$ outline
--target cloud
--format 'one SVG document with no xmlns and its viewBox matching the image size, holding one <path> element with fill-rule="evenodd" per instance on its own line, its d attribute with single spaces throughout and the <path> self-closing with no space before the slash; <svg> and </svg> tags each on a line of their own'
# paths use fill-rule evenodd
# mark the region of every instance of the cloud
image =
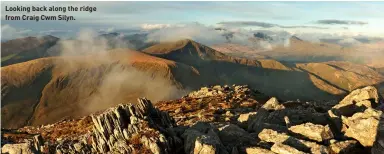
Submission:
<svg viewBox="0 0 384 154">
<path fill-rule="evenodd" d="M 97 32 L 102 33 L 108 33 L 115 32 L 116 31 L 115 27 L 110 27 L 106 28 L 102 28 L 98 30 L 100 31 Z"/>
<path fill-rule="evenodd" d="M 148 41 L 161 42 L 169 42 L 176 41 L 182 39 L 190 39 L 209 45 L 219 43 L 224 43 L 227 41 L 223 35 L 223 32 L 218 31 L 213 28 L 215 27 L 210 27 L 197 23 L 189 23 L 182 26 L 181 25 L 173 26 L 169 26 L 159 29 L 155 30 L 148 34 L 147 39 L 148 37 Z"/>
<path fill-rule="evenodd" d="M 145 30 L 151 30 L 165 28 L 172 26 L 169 24 L 142 24 L 140 27 Z"/>
<path fill-rule="evenodd" d="M 282 28 L 306 28 L 321 29 L 330 29 L 328 27 L 324 27 L 312 26 L 279 26 Z"/>
<path fill-rule="evenodd" d="M 234 27 L 251 26 L 256 26 L 266 28 L 276 27 L 280 27 L 279 25 L 270 23 L 254 21 L 230 21 L 226 22 L 221 22 L 217 23 L 217 24 L 225 26 Z"/>
<path fill-rule="evenodd" d="M 339 45 L 346 46 L 346 47 L 355 46 L 361 45 L 362 43 L 357 40 L 353 38 L 345 38 L 339 41 L 338 42 Z"/>
<path fill-rule="evenodd" d="M 264 22 L 254 21 L 229 21 L 227 22 L 222 22 L 216 23 L 222 26 L 235 27 L 242 27 L 255 26 L 265 28 L 271 28 L 275 27 L 284 28 L 304 28 L 321 29 L 330 29 L 326 27 L 312 26 L 306 26 L 302 25 L 294 26 L 288 26 L 276 24 Z"/>
<path fill-rule="evenodd" d="M 368 24 L 367 22 L 359 21 L 343 20 L 329 19 L 331 20 L 319 20 L 315 22 L 318 24 L 322 24 L 337 25 L 364 25 Z"/>
<path fill-rule="evenodd" d="M 22 37 L 28 36 L 32 31 L 28 29 L 26 29 L 16 28 L 9 25 L 2 25 L 1 28 L 1 39 L 2 41 L 9 40 Z"/>
<path fill-rule="evenodd" d="M 72 32 L 72 30 L 48 30 L 44 31 L 41 31 L 38 33 L 45 34 L 60 33 L 65 33 Z"/>
<path fill-rule="evenodd" d="M 101 37 L 97 37 L 99 34 L 91 29 L 83 29 L 78 34 L 76 38 L 72 40 L 61 40 L 55 47 L 59 60 L 55 61 L 55 65 L 60 68 L 62 72 L 71 72 L 80 68 L 95 70 L 101 69 L 102 73 L 102 77 L 97 77 L 98 83 L 94 89 L 87 87 L 87 83 L 77 86 L 77 90 L 79 98 L 83 97 L 87 98 L 80 101 L 86 101 L 80 106 L 84 113 L 92 113 L 96 111 L 102 110 L 118 103 L 125 103 L 127 100 L 127 96 L 138 94 L 141 97 L 146 97 L 150 99 L 154 102 L 161 100 L 166 100 L 178 98 L 185 94 L 185 90 L 181 89 L 175 85 L 172 81 L 168 80 L 162 76 L 157 76 L 125 63 L 126 61 L 130 61 L 130 59 L 124 59 L 124 62 L 119 62 L 123 59 L 117 59 L 109 49 L 111 48 L 109 40 Z M 124 58 L 132 58 L 132 55 L 127 51 L 128 55 Z M 124 42 L 115 42 L 117 44 L 124 43 L 118 46 L 125 46 Z M 88 72 L 81 75 L 90 75 Z M 79 71 L 80 74 L 85 72 Z M 163 89 L 160 91 L 156 90 L 158 89 Z"/>
<path fill-rule="evenodd" d="M 292 26 L 288 29 L 292 29 L 296 28 L 296 31 L 292 32 L 288 32 L 283 28 L 263 30 L 248 30 L 244 28 L 232 27 L 219 28 L 198 23 L 188 23 L 190 24 L 178 25 L 171 25 L 160 28 L 149 32 L 147 36 L 147 42 L 172 42 L 183 39 L 191 39 L 206 45 L 212 45 L 226 43 L 234 43 L 248 46 L 254 48 L 265 50 L 271 49 L 272 47 L 281 45 L 285 46 L 289 46 L 289 41 L 290 37 L 294 35 L 307 41 L 315 42 L 319 42 L 319 38 L 326 35 L 322 33 L 310 33 L 299 30 L 304 27 L 308 30 L 311 31 L 312 26 Z M 258 32 L 264 33 L 273 39 L 271 40 L 255 40 L 254 34 Z M 267 27 L 268 23 L 259 24 Z"/>
</svg>

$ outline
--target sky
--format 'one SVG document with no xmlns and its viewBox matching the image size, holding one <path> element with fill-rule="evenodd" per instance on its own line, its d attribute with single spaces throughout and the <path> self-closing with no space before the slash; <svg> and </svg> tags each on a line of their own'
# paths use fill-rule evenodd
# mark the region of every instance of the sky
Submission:
<svg viewBox="0 0 384 154">
<path fill-rule="evenodd" d="M 25 35 L 64 34 L 70 35 L 78 31 L 83 28 L 92 28 L 100 31 L 129 30 L 146 30 L 181 26 L 193 23 L 198 23 L 208 27 L 219 27 L 232 29 L 282 30 L 294 33 L 325 33 L 337 35 L 360 35 L 378 37 L 384 36 L 384 6 L 384 2 L 268 2 L 264 1 L 256 2 L 184 2 L 180 1 L 168 2 L 60 2 L 11 2 L 1 2 L 1 15 L 2 39 L 8 39 Z M 5 12 L 5 6 L 9 7 L 14 6 L 89 6 L 97 8 L 96 12 L 37 12 Z M 75 17 L 76 21 L 13 21 L 5 20 L 5 15 L 71 15 Z"/>
</svg>

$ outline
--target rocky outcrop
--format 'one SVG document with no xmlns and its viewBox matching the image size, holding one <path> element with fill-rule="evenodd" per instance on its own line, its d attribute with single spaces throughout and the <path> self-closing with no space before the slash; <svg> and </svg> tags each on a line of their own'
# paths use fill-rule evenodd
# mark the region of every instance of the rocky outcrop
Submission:
<svg viewBox="0 0 384 154">
<path fill-rule="evenodd" d="M 101 153 L 111 152 L 114 153 L 131 153 L 146 150 L 159 154 L 168 153 L 173 153 L 176 147 L 174 146 L 182 143 L 178 137 L 169 135 L 173 133 L 168 132 L 166 128 L 170 128 L 175 126 L 173 119 L 169 115 L 154 108 L 149 100 L 145 99 L 139 99 L 136 105 L 129 104 L 119 105 L 118 107 L 108 110 L 101 114 L 96 116 L 92 116 L 94 127 L 92 137 L 92 148 Z M 139 148 L 135 147 L 139 144 Z"/>
<path fill-rule="evenodd" d="M 183 143 L 173 130 L 176 126 L 174 120 L 166 113 L 154 108 L 151 102 L 144 98 L 142 99 L 138 99 L 138 104 L 122 104 L 114 108 L 111 108 L 100 114 L 92 115 L 93 127 L 88 133 L 82 134 L 75 138 L 66 138 L 64 139 L 58 138 L 52 142 L 47 140 L 44 142 L 40 137 L 35 137 L 30 140 L 30 149 L 26 148 L 28 144 L 12 144 L 4 145 L 2 149 L 5 150 L 17 150 L 22 148 L 22 150 L 37 149 L 45 149 L 39 151 L 43 153 L 56 153 L 60 154 L 69 153 L 155 153 L 159 154 L 176 153 L 184 148 L 180 148 Z"/>
<path fill-rule="evenodd" d="M 226 86 L 215 85 L 217 86 L 204 87 L 197 91 L 192 92 L 186 96 L 176 100 L 158 102 L 155 106 L 164 111 L 167 111 L 176 121 L 177 125 L 190 126 L 194 125 L 198 122 L 209 122 L 216 123 L 237 122 L 237 120 L 241 114 L 245 114 L 250 112 L 254 112 L 264 104 L 268 97 L 255 90 L 252 89 L 245 85 L 238 85 Z M 241 127 L 245 128 L 247 124 Z"/>
</svg>

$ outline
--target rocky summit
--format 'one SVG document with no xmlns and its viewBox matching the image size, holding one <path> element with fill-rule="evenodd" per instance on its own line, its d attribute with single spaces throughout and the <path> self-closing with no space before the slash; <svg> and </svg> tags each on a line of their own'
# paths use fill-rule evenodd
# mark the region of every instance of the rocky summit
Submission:
<svg viewBox="0 0 384 154">
<path fill-rule="evenodd" d="M 137 103 L 127 103 L 78 119 L 66 119 L 53 124 L 36 127 L 28 126 L 17 129 L 2 129 L 2 153 L 16 154 L 43 153 L 118 153 L 141 154 L 145 153 L 166 154 L 176 153 L 197 154 L 298 154 L 306 153 L 323 154 L 353 153 L 358 154 L 382 152 L 378 147 L 383 147 L 378 141 L 383 137 L 382 108 L 383 99 L 376 88 L 371 86 L 354 90 L 342 100 L 336 101 L 313 102 L 309 101 L 284 101 L 274 97 L 269 97 L 245 85 L 218 86 L 204 87 L 179 99 L 168 101 L 161 101 L 153 104 L 149 99 L 139 98 Z"/>
</svg>

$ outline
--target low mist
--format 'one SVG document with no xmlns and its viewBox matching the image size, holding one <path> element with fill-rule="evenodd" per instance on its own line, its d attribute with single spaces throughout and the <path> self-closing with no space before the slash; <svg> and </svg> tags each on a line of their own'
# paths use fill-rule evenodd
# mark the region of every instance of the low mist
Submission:
<svg viewBox="0 0 384 154">
<path fill-rule="evenodd" d="M 166 76 L 158 75 L 154 70 L 138 69 L 132 66 L 132 62 L 135 58 L 130 50 L 131 46 L 123 42 L 113 41 L 98 37 L 97 33 L 89 29 L 85 29 L 78 33 L 77 39 L 69 40 L 63 40 L 55 47 L 50 51 L 60 56 L 56 66 L 59 67 L 62 74 L 66 73 L 70 76 L 74 76 L 82 80 L 92 83 L 99 83 L 98 85 L 90 84 L 81 84 L 77 86 L 79 92 L 77 100 L 81 102 L 79 106 L 83 109 L 84 114 L 86 114 L 105 109 L 121 103 L 136 103 L 137 97 L 145 97 L 149 99 L 154 103 L 161 100 L 167 100 L 180 97 L 186 93 L 179 87 L 177 87 L 175 82 Z M 91 73 L 92 71 L 103 72 L 100 78 L 97 77 L 83 78 L 86 73 Z M 124 50 L 109 50 L 116 47 L 124 48 Z M 115 55 L 119 52 L 125 52 L 122 54 Z M 113 47 L 110 46 L 112 42 Z M 94 80 L 97 82 L 92 82 Z"/>
<path fill-rule="evenodd" d="M 232 29 L 219 28 L 212 26 L 207 26 L 203 24 L 197 23 L 187 23 L 189 24 L 177 25 L 145 25 L 145 27 L 152 27 L 147 37 L 147 42 L 172 42 L 177 41 L 183 39 L 191 39 L 193 40 L 209 46 L 222 44 L 229 43 L 233 43 L 247 46 L 253 48 L 261 50 L 269 50 L 276 46 L 289 46 L 289 39 L 292 35 L 277 31 L 279 32 L 269 31 L 261 31 L 271 36 L 274 40 L 264 40 L 260 39 L 256 40 L 254 36 L 258 31 L 247 30 L 242 28 L 230 28 Z"/>
<path fill-rule="evenodd" d="M 149 73 L 143 72 L 138 70 L 133 67 L 123 67 L 120 65 L 115 66 L 109 73 L 105 75 L 98 89 L 98 92 L 94 95 L 91 98 L 84 108 L 89 112 L 97 111 L 116 105 L 116 103 L 128 103 L 125 101 L 129 100 L 134 101 L 131 103 L 136 103 L 136 97 L 145 97 L 149 99 L 154 103 L 161 100 L 168 100 L 178 98 L 186 94 L 184 91 L 176 87 L 170 80 L 166 80 L 161 77 L 152 77 Z"/>
</svg>

